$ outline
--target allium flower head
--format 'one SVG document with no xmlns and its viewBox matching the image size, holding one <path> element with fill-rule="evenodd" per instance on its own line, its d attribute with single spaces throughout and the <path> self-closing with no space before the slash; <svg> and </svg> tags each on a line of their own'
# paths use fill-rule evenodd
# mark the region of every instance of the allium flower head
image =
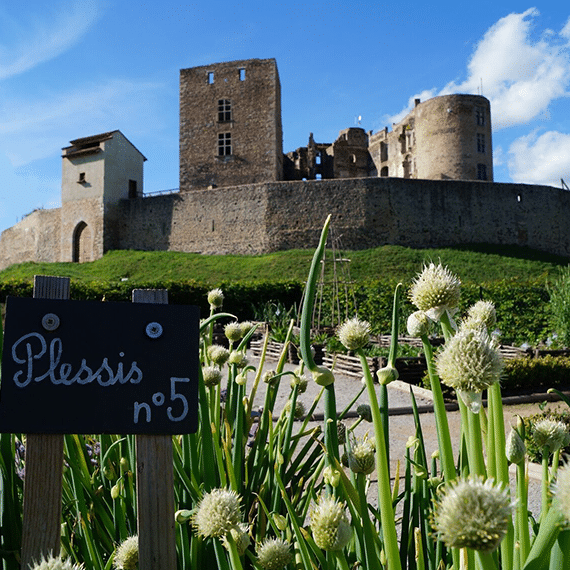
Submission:
<svg viewBox="0 0 570 570">
<path fill-rule="evenodd" d="M 533 440 L 540 449 L 547 447 L 552 454 L 564 445 L 568 431 L 567 425 L 562 422 L 549 419 L 545 419 L 536 423 L 533 428 Z"/>
<path fill-rule="evenodd" d="M 247 366 L 248 362 L 247 356 L 246 356 L 245 352 L 241 351 L 232 351 L 229 356 L 228 363 L 236 365 L 239 368 L 243 368 Z"/>
<path fill-rule="evenodd" d="M 373 472 L 375 467 L 375 447 L 374 442 L 368 439 L 366 434 L 363 439 L 352 441 L 351 448 L 348 454 L 348 463 L 351 470 L 355 473 L 363 473 L 367 475 Z"/>
<path fill-rule="evenodd" d="M 448 546 L 454 548 L 462 548 L 466 547 L 471 549 L 490 552 L 497 548 L 508 529 L 512 513 L 513 505 L 507 492 L 501 485 L 495 485 L 493 480 L 489 479 L 484 482 L 481 478 L 470 478 L 466 479 L 458 479 L 445 486 L 440 488 L 432 516 L 432 525 L 438 536 Z"/>
<path fill-rule="evenodd" d="M 363 419 L 363 420 L 368 422 L 370 423 L 373 421 L 371 408 L 369 404 L 359 404 L 356 410 L 357 415 Z"/>
<path fill-rule="evenodd" d="M 407 324 L 407 328 L 408 334 L 412 337 L 417 338 L 428 334 L 430 326 L 430 320 L 425 311 L 419 310 L 413 313 L 408 317 Z"/>
<path fill-rule="evenodd" d="M 242 338 L 249 333 L 251 329 L 256 325 L 250 321 L 244 321 L 239 323 L 242 334 Z"/>
<path fill-rule="evenodd" d="M 219 368 L 214 366 L 207 366 L 202 368 L 202 373 L 205 386 L 212 387 L 217 386 L 221 382 L 222 378 L 222 374 Z"/>
<path fill-rule="evenodd" d="M 299 400 L 296 400 L 294 413 L 293 415 L 295 419 L 299 419 L 305 416 L 306 412 L 306 408 L 303 402 Z M 291 410 L 291 400 L 288 400 L 284 409 L 288 414 Z"/>
<path fill-rule="evenodd" d="M 566 463 L 563 467 L 558 470 L 557 479 L 553 487 L 554 495 L 554 503 L 557 509 L 562 513 L 566 520 L 566 521 L 570 523 L 570 463 Z"/>
<path fill-rule="evenodd" d="M 207 299 L 210 305 L 210 309 L 221 308 L 223 303 L 224 297 L 222 290 L 218 288 L 216 288 L 209 291 L 207 295 Z"/>
<path fill-rule="evenodd" d="M 245 523 L 239 523 L 236 527 L 232 528 L 229 532 L 222 537 L 222 543 L 227 550 L 231 550 L 228 539 L 228 535 L 231 535 L 231 537 L 236 546 L 239 555 L 243 556 L 251 543 L 249 532 L 249 526 Z"/>
<path fill-rule="evenodd" d="M 341 476 L 339 470 L 330 465 L 323 470 L 323 479 L 326 484 L 334 488 L 338 487 L 340 483 L 340 478 Z M 347 454 L 342 454 L 345 455 Z"/>
<path fill-rule="evenodd" d="M 461 326 L 468 329 L 484 327 L 489 331 L 495 327 L 496 321 L 496 312 L 494 304 L 489 301 L 480 300 L 473 305 L 468 310 L 467 316 Z"/>
<path fill-rule="evenodd" d="M 340 550 L 346 546 L 350 540 L 352 535 L 352 529 L 347 519 L 345 511 L 345 505 L 332 497 L 321 497 L 311 513 L 310 518 L 310 525 L 315 542 L 319 548 L 328 551 Z"/>
<path fill-rule="evenodd" d="M 208 347 L 207 352 L 208 357 L 212 362 L 218 366 L 222 366 L 226 363 L 228 359 L 230 354 L 229 350 L 222 346 L 214 344 Z"/>
<path fill-rule="evenodd" d="M 64 559 L 59 556 L 55 557 L 51 555 L 47 557 L 43 557 L 41 561 L 33 564 L 32 570 L 83 570 L 84 566 L 76 564 L 69 558 Z"/>
<path fill-rule="evenodd" d="M 455 389 L 471 408 L 474 413 L 480 410 L 480 393 L 498 381 L 503 368 L 503 361 L 495 343 L 483 329 L 474 329 L 470 330 L 460 329 L 446 344 L 443 350 L 439 353 L 436 363 L 437 371 L 443 383 Z"/>
<path fill-rule="evenodd" d="M 236 491 L 218 488 L 204 495 L 197 508 L 193 517 L 193 525 L 198 535 L 205 537 L 221 537 L 239 524 L 241 517 L 240 504 L 241 500 Z"/>
<path fill-rule="evenodd" d="M 509 462 L 515 464 L 520 464 L 525 459 L 526 453 L 526 447 L 523 440 L 519 434 L 515 429 L 511 429 L 507 437 L 506 442 L 506 456 Z"/>
<path fill-rule="evenodd" d="M 127 538 L 117 547 L 114 558 L 114 567 L 119 570 L 136 570 L 138 567 L 139 556 L 138 541 L 138 536 L 135 535 Z"/>
<path fill-rule="evenodd" d="M 412 284 L 409 295 L 411 302 L 419 309 L 425 311 L 432 320 L 438 321 L 445 310 L 451 314 L 455 311 L 458 305 L 460 296 L 460 280 L 445 267 L 440 264 L 431 263 L 427 266 L 424 266 L 423 270 L 415 279 Z"/>
<path fill-rule="evenodd" d="M 263 374 L 262 378 L 263 382 L 269 385 L 274 385 L 278 382 L 279 378 L 280 377 L 276 375 L 276 371 L 272 370 L 268 370 Z"/>
<path fill-rule="evenodd" d="M 262 543 L 257 546 L 257 563 L 265 570 L 281 570 L 293 560 L 293 555 L 290 542 L 277 538 L 273 538 L 271 539 L 265 539 Z"/>
<path fill-rule="evenodd" d="M 240 340 L 243 336 L 243 332 L 240 323 L 236 322 L 231 322 L 226 324 L 224 328 L 224 333 L 230 342 L 236 342 Z"/>
<path fill-rule="evenodd" d="M 369 343 L 370 329 L 370 325 L 367 321 L 362 321 L 357 318 L 347 320 L 338 328 L 337 335 L 341 343 L 349 350 L 354 351 L 364 347 Z"/>
<path fill-rule="evenodd" d="M 335 380 L 333 372 L 327 368 L 323 366 L 318 366 L 313 370 L 311 371 L 313 379 L 317 385 L 323 386 L 327 386 L 332 384 Z"/>
<path fill-rule="evenodd" d="M 298 387 L 298 393 L 301 394 L 306 392 L 308 386 L 308 382 L 307 378 L 305 374 L 299 374 L 295 373 L 290 383 L 291 388 Z"/>
<path fill-rule="evenodd" d="M 337 431 L 338 445 L 342 445 L 346 442 L 346 438 L 347 428 L 345 423 L 341 421 L 337 421 Z"/>
</svg>

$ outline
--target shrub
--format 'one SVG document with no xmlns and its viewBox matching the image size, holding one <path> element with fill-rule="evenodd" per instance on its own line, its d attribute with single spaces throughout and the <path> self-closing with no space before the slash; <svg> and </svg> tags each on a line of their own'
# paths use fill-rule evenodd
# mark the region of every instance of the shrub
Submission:
<svg viewBox="0 0 570 570">
<path fill-rule="evenodd" d="M 550 313 L 553 326 L 557 333 L 560 341 L 564 346 L 570 346 L 570 265 L 560 270 L 560 276 L 548 289 L 550 296 Z"/>
<path fill-rule="evenodd" d="M 556 388 L 562 388 L 570 385 L 570 357 L 554 357 L 549 355 L 536 358 L 517 358 L 505 361 L 504 374 L 501 383 L 504 389 Z"/>
</svg>

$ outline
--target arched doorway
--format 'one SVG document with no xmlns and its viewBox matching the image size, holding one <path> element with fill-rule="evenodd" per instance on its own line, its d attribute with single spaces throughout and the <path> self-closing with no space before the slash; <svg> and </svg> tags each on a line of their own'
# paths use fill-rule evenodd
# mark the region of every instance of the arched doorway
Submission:
<svg viewBox="0 0 570 570">
<path fill-rule="evenodd" d="M 93 260 L 92 259 L 92 247 L 93 249 L 91 230 L 85 222 L 81 221 L 77 225 L 74 231 L 73 240 L 73 256 L 72 261 L 81 263 Z"/>
</svg>

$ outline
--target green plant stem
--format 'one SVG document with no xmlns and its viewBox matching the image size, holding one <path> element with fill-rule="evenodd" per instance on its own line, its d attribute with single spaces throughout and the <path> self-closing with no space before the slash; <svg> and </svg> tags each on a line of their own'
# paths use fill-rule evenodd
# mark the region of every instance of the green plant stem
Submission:
<svg viewBox="0 0 570 570">
<path fill-rule="evenodd" d="M 560 532 L 557 540 L 554 544 L 551 553 L 550 566 L 550 570 L 570 570 L 570 530 L 567 529 Z"/>
<path fill-rule="evenodd" d="M 542 471 L 541 494 L 541 511 L 540 520 L 542 521 L 547 514 L 549 509 L 550 503 L 549 489 L 550 485 L 549 470 L 548 462 L 549 458 L 549 450 L 548 446 L 544 446 L 542 450 Z"/>
<path fill-rule="evenodd" d="M 446 342 L 452 337 L 453 337 L 455 333 L 455 329 L 451 322 L 449 314 L 446 309 L 443 313 L 440 318 L 440 323 L 444 337 Z"/>
<path fill-rule="evenodd" d="M 376 448 L 376 463 L 378 482 L 379 504 L 382 530 L 388 569 L 393 570 L 401 570 L 401 564 L 398 549 L 398 544 L 393 506 L 392 507 L 389 468 L 386 451 L 384 430 L 377 399 L 374 384 L 367 361 L 361 348 L 355 352 L 360 358 L 369 397 L 373 420 Z"/>
<path fill-rule="evenodd" d="M 530 534 L 528 516 L 528 489 L 526 477 L 526 459 L 516 465 L 517 503 L 516 510 L 517 531 L 519 545 L 520 559 L 521 563 L 526 560 L 530 549 Z"/>
<path fill-rule="evenodd" d="M 549 566 L 550 553 L 555 542 L 556 541 L 565 521 L 564 517 L 556 508 L 549 509 L 544 519 L 541 516 L 539 531 L 535 538 L 529 553 L 523 565 L 523 570 L 546 570 Z"/>
<path fill-rule="evenodd" d="M 469 469 L 471 475 L 478 475 L 484 478 L 487 476 L 483 453 L 482 442 L 482 435 L 481 430 L 480 415 L 475 413 L 474 413 L 469 409 L 467 410 L 468 428 L 468 433 L 467 438 L 469 459 Z"/>
<path fill-rule="evenodd" d="M 506 442 L 504 428 L 504 419 L 503 408 L 500 384 L 497 382 L 488 388 L 488 408 L 489 412 L 488 435 L 492 433 L 492 436 L 487 438 L 487 458 L 493 457 L 494 472 L 489 470 L 489 476 L 494 477 L 496 483 L 500 483 L 508 492 L 510 489 L 510 482 L 506 452 Z M 509 523 L 507 533 L 500 545 L 501 563 L 503 568 L 513 568 L 514 536 L 514 528 L 511 520 Z"/>
<path fill-rule="evenodd" d="M 343 551 L 334 551 L 334 556 L 340 569 L 341 570 L 350 570 L 349 567 L 346 557 Z"/>
<path fill-rule="evenodd" d="M 423 346 L 432 393 L 437 434 L 444 480 L 449 482 L 455 479 L 457 475 L 453 457 L 453 452 L 446 409 L 440 382 L 440 380 L 437 374 L 434 362 L 432 346 L 427 335 L 422 335 L 421 339 Z"/>
<path fill-rule="evenodd" d="M 480 551 L 475 551 L 475 559 L 478 567 L 482 570 L 498 570 L 497 565 L 493 556 L 492 553 Z"/>
<path fill-rule="evenodd" d="M 321 385 L 326 385 L 335 381 L 332 372 L 323 367 L 320 367 L 315 363 L 311 348 L 311 329 L 313 309 L 316 293 L 316 288 L 317 280 L 319 275 L 320 265 L 324 255 L 331 216 L 329 215 L 326 220 L 321 233 L 319 244 L 314 253 L 306 284 L 300 322 L 300 326 L 299 347 L 301 352 L 301 356 L 307 369 L 313 374 L 313 378 Z"/>
<path fill-rule="evenodd" d="M 360 508 L 359 513 L 362 520 L 362 526 L 364 537 L 364 552 L 365 558 L 363 568 L 370 570 L 381 570 L 375 546 L 374 530 L 368 509 L 368 504 L 366 492 L 366 475 L 363 473 L 356 473 L 356 486 L 358 491 L 360 503 Z"/>
</svg>

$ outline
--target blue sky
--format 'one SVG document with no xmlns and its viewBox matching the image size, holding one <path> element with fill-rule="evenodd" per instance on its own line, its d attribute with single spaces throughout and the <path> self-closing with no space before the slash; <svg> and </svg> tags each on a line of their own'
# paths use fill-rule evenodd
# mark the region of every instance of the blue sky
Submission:
<svg viewBox="0 0 570 570">
<path fill-rule="evenodd" d="M 284 4 L 265 0 L 196 2 L 108 0 L 31 0 L 0 4 L 0 231 L 10 226 L 35 208 L 60 206 L 61 150 L 70 140 L 119 128 L 148 159 L 145 165 L 145 192 L 178 188 L 178 82 L 180 69 L 224 61 L 252 58 L 276 58 L 282 85 L 283 148 L 285 152 L 307 144 L 310 131 L 318 142 L 333 142 L 340 130 L 354 125 L 360 115 L 363 129 L 377 131 L 404 117 L 415 97 L 427 98 L 444 93 L 481 93 L 491 100 L 496 181 L 559 185 L 562 177 L 570 185 L 570 9 L 562 2 L 544 1 L 540 7 L 507 0 L 461 3 L 444 0 L 399 2 L 358 0 Z"/>
</svg>

